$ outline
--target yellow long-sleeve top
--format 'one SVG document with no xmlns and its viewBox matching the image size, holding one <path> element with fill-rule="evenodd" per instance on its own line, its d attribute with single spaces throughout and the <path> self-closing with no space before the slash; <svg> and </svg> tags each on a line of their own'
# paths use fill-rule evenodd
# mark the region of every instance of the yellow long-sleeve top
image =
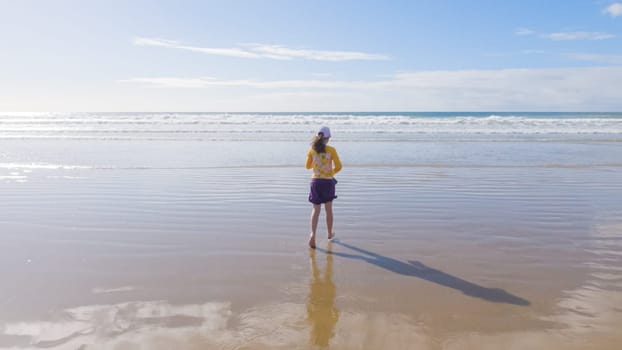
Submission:
<svg viewBox="0 0 622 350">
<path fill-rule="evenodd" d="M 312 178 L 316 178 L 331 179 L 338 172 L 342 169 L 342 165 L 340 161 L 339 157 L 335 148 L 330 146 L 326 145 L 326 152 L 318 154 L 312 147 L 307 154 L 306 167 L 308 169 L 313 169 Z"/>
</svg>

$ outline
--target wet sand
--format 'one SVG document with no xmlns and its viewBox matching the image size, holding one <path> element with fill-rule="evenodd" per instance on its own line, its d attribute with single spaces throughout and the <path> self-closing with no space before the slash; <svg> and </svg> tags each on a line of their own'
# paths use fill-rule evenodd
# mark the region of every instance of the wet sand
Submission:
<svg viewBox="0 0 622 350">
<path fill-rule="evenodd" d="M 307 172 L 298 167 L 243 167 L 204 169 L 90 169 L 15 171 L 2 181 L 0 281 L 0 349 L 300 349 L 617 349 L 622 341 L 622 216 L 620 168 L 616 166 L 360 166 L 352 166 L 340 176 L 335 211 L 336 241 L 319 238 L 315 252 L 305 247 L 310 209 L 306 199 Z M 320 237 L 324 234 L 323 214 L 320 220 Z M 29 181 L 17 182 L 22 175 Z"/>
</svg>

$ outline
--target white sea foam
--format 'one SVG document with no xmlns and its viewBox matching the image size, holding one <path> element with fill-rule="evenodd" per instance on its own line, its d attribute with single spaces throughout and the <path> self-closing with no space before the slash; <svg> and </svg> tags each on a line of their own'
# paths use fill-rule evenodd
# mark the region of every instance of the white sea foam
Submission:
<svg viewBox="0 0 622 350">
<path fill-rule="evenodd" d="M 24 170 L 24 172 L 28 172 L 25 170 L 40 169 L 45 169 L 52 170 L 61 169 L 65 170 L 86 169 L 91 169 L 91 166 L 75 165 L 61 164 L 39 163 L 0 163 L 0 169 L 5 169 Z"/>
<path fill-rule="evenodd" d="M 281 140 L 298 139 L 307 139 L 318 125 L 329 125 L 340 135 L 356 140 L 390 139 L 393 134 L 402 140 L 405 135 L 515 135 L 535 136 L 542 135 L 573 135 L 580 138 L 586 135 L 609 135 L 622 140 L 622 114 L 616 113 L 562 114 L 511 114 L 441 113 L 375 113 L 349 114 L 345 113 L 325 114 L 306 113 L 276 114 L 241 113 L 237 114 L 221 113 L 83 113 L 19 115 L 0 113 L 0 139 L 58 138 L 63 139 L 161 139 L 184 140 L 190 136 L 213 135 L 218 137 L 199 137 L 206 140 L 253 140 L 268 137 Z"/>
</svg>

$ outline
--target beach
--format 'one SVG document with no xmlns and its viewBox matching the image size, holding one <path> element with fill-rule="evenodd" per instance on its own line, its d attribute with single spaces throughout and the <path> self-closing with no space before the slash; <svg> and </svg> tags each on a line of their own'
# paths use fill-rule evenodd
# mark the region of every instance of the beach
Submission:
<svg viewBox="0 0 622 350">
<path fill-rule="evenodd" d="M 622 339 L 622 200 L 622 114 L 367 113 L 363 114 L 187 114 L 159 113 L 6 114 L 0 114 L 0 249 L 0 349 L 317 349 L 617 349 Z M 304 169 L 305 156 L 315 129 L 324 124 L 331 126 L 332 140 L 343 162 L 334 204 L 336 240 L 327 241 L 322 212 L 315 251 L 306 247 L 311 206 L 307 200 L 310 173 Z"/>
</svg>

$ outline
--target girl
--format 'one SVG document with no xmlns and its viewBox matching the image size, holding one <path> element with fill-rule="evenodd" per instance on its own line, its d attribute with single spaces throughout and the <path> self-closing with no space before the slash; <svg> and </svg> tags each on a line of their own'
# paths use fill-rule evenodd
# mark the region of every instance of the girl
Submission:
<svg viewBox="0 0 622 350">
<path fill-rule="evenodd" d="M 333 176 L 343 168 L 335 148 L 327 145 L 331 135 L 329 127 L 322 126 L 311 143 L 311 149 L 307 152 L 306 169 L 313 169 L 310 186 L 309 201 L 313 204 L 313 208 L 311 216 L 311 232 L 308 244 L 313 250 L 316 246 L 315 243 L 316 231 L 321 208 L 321 204 L 324 204 L 326 212 L 326 221 L 329 241 L 334 237 L 332 204 L 333 199 L 338 198 L 335 194 L 335 187 L 336 181 Z"/>
</svg>

